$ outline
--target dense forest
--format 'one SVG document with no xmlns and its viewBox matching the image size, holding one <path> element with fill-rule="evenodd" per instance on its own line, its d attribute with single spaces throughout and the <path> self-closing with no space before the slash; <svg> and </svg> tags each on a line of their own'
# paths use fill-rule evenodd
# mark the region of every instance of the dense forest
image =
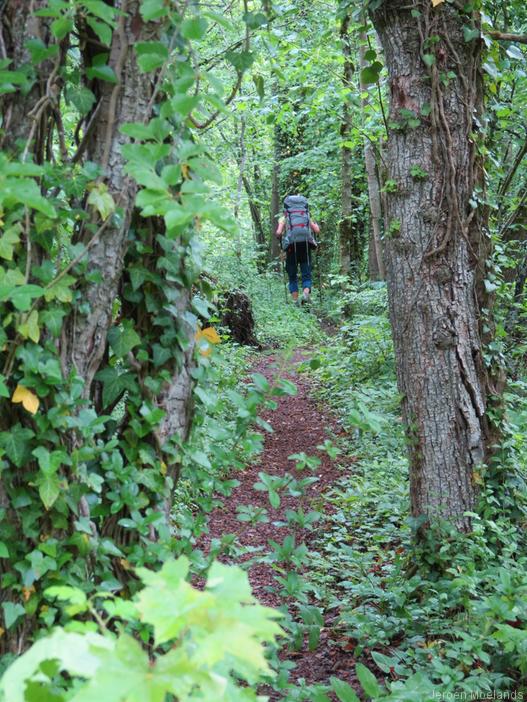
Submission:
<svg viewBox="0 0 527 702">
<path fill-rule="evenodd" d="M 0 699 L 4 702 L 230 702 L 255 700 L 325 702 L 523 699 L 527 694 L 527 244 L 527 6 L 521 0 L 207 0 L 0 0 Z"/>
</svg>

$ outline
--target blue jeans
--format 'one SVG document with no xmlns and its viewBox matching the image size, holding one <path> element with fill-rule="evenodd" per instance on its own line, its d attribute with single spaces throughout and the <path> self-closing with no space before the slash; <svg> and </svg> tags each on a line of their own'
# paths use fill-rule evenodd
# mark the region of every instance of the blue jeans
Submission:
<svg viewBox="0 0 527 702">
<path fill-rule="evenodd" d="M 286 261 L 286 268 L 289 279 L 289 289 L 290 293 L 298 292 L 297 266 L 300 265 L 302 281 L 302 287 L 311 289 L 312 285 L 311 274 L 311 263 L 308 261 L 298 263 L 294 257 L 288 258 Z"/>
</svg>

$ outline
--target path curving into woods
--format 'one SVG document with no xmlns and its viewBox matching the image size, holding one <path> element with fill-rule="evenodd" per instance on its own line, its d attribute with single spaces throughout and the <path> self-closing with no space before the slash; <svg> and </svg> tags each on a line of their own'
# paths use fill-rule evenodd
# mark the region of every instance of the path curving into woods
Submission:
<svg viewBox="0 0 527 702">
<path fill-rule="evenodd" d="M 207 551 L 212 539 L 219 539 L 226 534 L 235 534 L 240 545 L 253 549 L 261 549 L 261 554 L 270 551 L 269 540 L 281 543 L 288 534 L 294 534 L 297 545 L 305 542 L 308 549 L 315 548 L 316 541 L 323 536 L 323 520 L 317 523 L 313 531 L 289 526 L 277 526 L 274 522 L 286 522 L 285 512 L 302 507 L 305 513 L 313 509 L 324 511 L 323 495 L 341 474 L 341 468 L 316 446 L 340 431 L 333 417 L 318 406 L 312 396 L 312 383 L 304 374 L 296 373 L 296 365 L 312 355 L 308 352 L 297 351 L 288 362 L 282 376 L 295 383 L 299 392 L 294 396 L 284 396 L 277 399 L 278 406 L 275 411 L 267 410 L 260 415 L 273 427 L 273 433 L 266 435 L 264 449 L 258 462 L 233 475 L 240 483 L 222 505 L 210 514 L 209 532 L 201 541 L 200 546 Z M 339 645 L 337 632 L 331 629 L 337 613 L 333 612 L 325 615 L 325 622 L 318 647 L 313 651 L 309 651 L 306 636 L 302 650 L 292 651 L 285 647 L 280 657 L 292 661 L 296 667 L 291 671 L 290 682 L 304 679 L 306 684 L 328 684 L 333 675 L 354 684 L 354 660 L 351 652 Z M 280 505 L 276 510 L 270 506 L 267 493 L 256 491 L 253 487 L 260 471 L 274 475 L 282 475 L 288 472 L 298 477 L 317 476 L 319 481 L 309 486 L 302 497 L 293 497 L 282 491 Z M 256 559 L 249 569 L 249 578 L 254 594 L 262 604 L 274 607 L 294 605 L 294 599 L 282 599 L 271 587 L 278 589 L 272 565 L 260 562 Z M 267 508 L 269 521 L 252 525 L 237 520 L 237 505 L 255 505 Z M 271 381 L 277 377 L 283 359 L 278 354 L 261 356 L 251 371 L 261 373 Z M 288 460 L 289 455 L 301 452 L 319 457 L 322 464 L 314 471 L 295 471 L 294 461 Z M 231 563 L 242 563 L 254 557 L 254 552 L 244 554 L 237 558 L 220 558 Z M 273 702 L 282 699 L 281 693 L 265 691 Z M 309 572 L 304 569 L 302 576 L 309 581 Z"/>
</svg>

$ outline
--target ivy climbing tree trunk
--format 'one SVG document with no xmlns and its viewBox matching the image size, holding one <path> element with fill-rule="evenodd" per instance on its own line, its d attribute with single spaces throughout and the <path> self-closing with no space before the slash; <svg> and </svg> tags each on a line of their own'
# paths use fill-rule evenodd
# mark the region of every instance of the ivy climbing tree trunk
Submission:
<svg viewBox="0 0 527 702">
<path fill-rule="evenodd" d="M 90 397 L 92 382 L 105 352 L 107 334 L 112 322 L 113 304 L 118 294 L 119 284 L 122 277 L 128 234 L 138 188 L 137 183 L 126 174 L 123 147 L 131 140 L 120 131 L 124 124 L 149 120 L 152 110 L 152 78 L 150 74 L 140 72 L 133 46 L 138 41 L 156 41 L 159 25 L 143 22 L 139 10 L 140 0 L 121 0 L 120 9 L 123 13 L 118 20 L 118 28 L 113 34 L 108 65 L 116 76 L 116 83 L 97 79 L 90 85 L 99 100 L 88 120 L 93 122 L 87 147 L 87 158 L 99 166 L 102 173 L 94 187 L 100 197 L 94 200 L 95 205 L 92 210 L 92 222 L 99 222 L 94 226 L 82 226 L 77 239 L 90 249 L 87 254 L 88 266 L 94 273 L 94 281 L 84 291 L 85 313 L 74 312 L 66 322 L 63 335 L 62 358 L 66 376 L 73 367 L 84 382 L 84 396 Z M 112 211 L 117 209 L 120 215 L 112 217 Z"/>
<path fill-rule="evenodd" d="M 487 247 L 480 211 L 473 206 L 474 192 L 483 179 L 474 134 L 474 119 L 482 111 L 481 46 L 479 39 L 465 41 L 464 28 L 478 26 L 478 14 L 445 2 L 434 8 L 429 0 L 377 2 L 371 15 L 384 49 L 390 87 L 390 121 L 399 127 L 390 131 L 386 154 L 387 177 L 397 185 L 395 191 L 387 194 L 386 268 L 397 371 L 409 448 L 412 515 L 426 519 L 446 518 L 464 530 L 470 529 L 470 518 L 463 514 L 474 509 L 479 468 L 489 455 L 490 430 L 486 413 L 489 394 L 489 382 L 483 362 L 480 311 L 482 303 L 482 285 Z"/>
</svg>

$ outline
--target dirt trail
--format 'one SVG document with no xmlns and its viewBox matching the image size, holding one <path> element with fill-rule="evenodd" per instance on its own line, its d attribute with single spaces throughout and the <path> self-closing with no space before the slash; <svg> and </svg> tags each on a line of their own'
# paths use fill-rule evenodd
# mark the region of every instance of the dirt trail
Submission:
<svg viewBox="0 0 527 702">
<path fill-rule="evenodd" d="M 250 466 L 234 476 L 241 483 L 225 501 L 222 507 L 215 510 L 210 516 L 209 533 L 199 545 L 207 551 L 211 540 L 226 534 L 236 534 L 241 545 L 256 548 L 262 548 L 262 553 L 269 551 L 269 538 L 281 544 L 288 533 L 294 533 L 297 545 L 305 542 L 308 548 L 323 531 L 323 527 L 316 525 L 313 532 L 297 528 L 275 526 L 273 522 L 286 521 L 285 514 L 288 509 L 297 510 L 300 506 L 308 513 L 314 503 L 320 512 L 322 508 L 320 496 L 340 475 L 340 471 L 327 455 L 316 448 L 328 438 L 328 431 L 340 432 L 334 419 L 319 408 L 313 399 L 309 380 L 295 371 L 295 365 L 306 358 L 298 351 L 289 362 L 283 376 L 297 385 L 298 395 L 279 397 L 277 410 L 264 412 L 261 416 L 273 426 L 273 433 L 266 435 L 264 449 L 258 464 Z M 331 676 L 335 675 L 351 683 L 354 666 L 351 654 L 339 646 L 331 629 L 331 622 L 327 616 L 319 645 L 315 651 L 309 652 L 306 641 L 303 650 L 296 652 L 284 650 L 282 657 L 294 662 L 296 666 L 290 677 L 292 682 L 303 678 L 307 684 L 328 683 Z M 299 478 L 315 475 L 320 479 L 306 489 L 304 497 L 293 497 L 282 491 L 280 507 L 273 509 L 269 504 L 267 493 L 254 490 L 253 486 L 258 480 L 259 471 L 280 476 L 288 472 Z M 268 589 L 276 584 L 272 567 L 264 563 L 256 563 L 250 567 L 249 576 L 254 595 L 264 604 L 277 607 L 287 602 Z M 269 522 L 250 525 L 237 519 L 237 505 L 258 505 L 268 509 Z M 320 457 L 321 463 L 316 471 L 295 471 L 294 462 L 287 459 L 289 455 L 301 452 Z M 271 380 L 276 377 L 281 359 L 277 356 L 263 356 L 252 369 Z M 239 557 L 236 562 L 251 559 L 252 554 Z M 280 694 L 274 693 L 270 696 L 273 701 L 281 699 Z M 303 577 L 309 580 L 309 573 L 304 572 Z"/>
</svg>

